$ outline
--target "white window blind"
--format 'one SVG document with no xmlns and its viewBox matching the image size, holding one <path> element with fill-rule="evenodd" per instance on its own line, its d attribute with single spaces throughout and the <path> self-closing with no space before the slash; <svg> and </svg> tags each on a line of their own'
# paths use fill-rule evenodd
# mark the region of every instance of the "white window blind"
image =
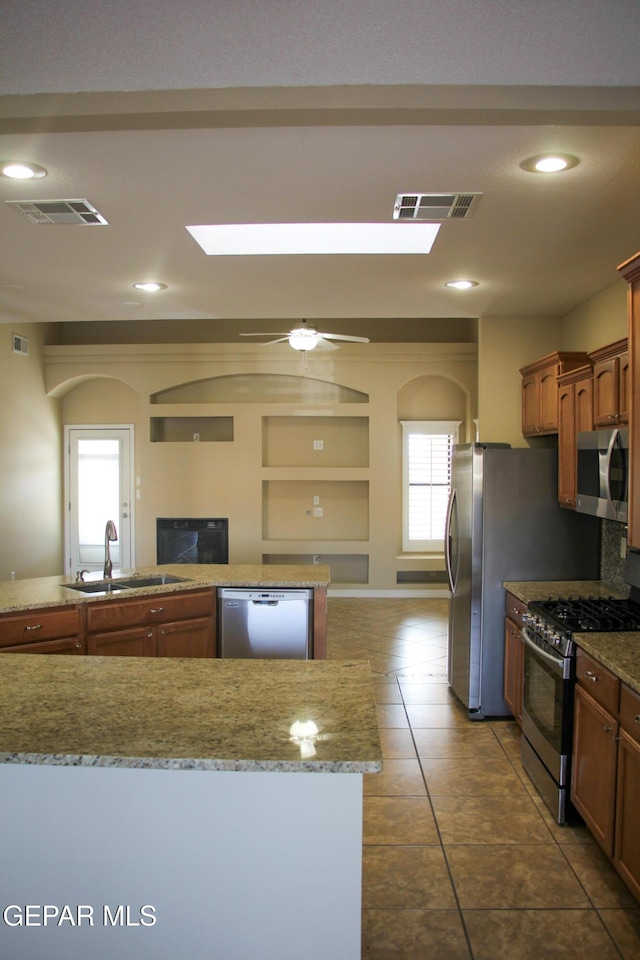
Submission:
<svg viewBox="0 0 640 960">
<path fill-rule="evenodd" d="M 408 551 L 438 551 L 443 550 L 446 515 L 451 483 L 451 458 L 453 446 L 457 441 L 459 422 L 403 421 L 403 550 Z"/>
</svg>

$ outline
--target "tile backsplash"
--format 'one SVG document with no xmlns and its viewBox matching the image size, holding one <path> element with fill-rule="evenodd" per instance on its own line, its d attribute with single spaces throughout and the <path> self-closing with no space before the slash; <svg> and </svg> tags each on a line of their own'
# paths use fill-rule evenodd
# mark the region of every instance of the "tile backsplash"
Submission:
<svg viewBox="0 0 640 960">
<path fill-rule="evenodd" d="M 601 520 L 601 537 L 600 579 L 622 589 L 627 586 L 624 577 L 625 560 L 621 556 L 621 540 L 624 535 L 626 541 L 626 525 L 606 520 Z"/>
</svg>

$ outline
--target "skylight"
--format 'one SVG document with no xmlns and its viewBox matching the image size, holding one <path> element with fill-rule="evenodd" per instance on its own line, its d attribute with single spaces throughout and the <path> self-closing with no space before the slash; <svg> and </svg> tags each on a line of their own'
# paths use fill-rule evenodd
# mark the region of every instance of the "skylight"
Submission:
<svg viewBox="0 0 640 960">
<path fill-rule="evenodd" d="M 195 225 L 185 227 L 207 255 L 224 256 L 263 255 L 410 254 L 424 255 L 429 253 L 439 229 L 439 223 L 396 222 L 392 223 L 303 223 Z"/>
</svg>

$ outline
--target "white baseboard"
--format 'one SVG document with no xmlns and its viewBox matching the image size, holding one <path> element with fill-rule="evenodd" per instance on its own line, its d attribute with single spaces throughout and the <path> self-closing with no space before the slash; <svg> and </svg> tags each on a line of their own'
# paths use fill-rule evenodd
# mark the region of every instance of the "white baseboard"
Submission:
<svg viewBox="0 0 640 960">
<path fill-rule="evenodd" d="M 413 589 L 409 590 L 400 588 L 394 589 L 343 588 L 335 587 L 328 587 L 328 598 L 370 598 L 411 599 L 415 598 L 432 599 L 450 599 L 451 595 L 450 591 L 441 587 L 437 588 Z"/>
</svg>

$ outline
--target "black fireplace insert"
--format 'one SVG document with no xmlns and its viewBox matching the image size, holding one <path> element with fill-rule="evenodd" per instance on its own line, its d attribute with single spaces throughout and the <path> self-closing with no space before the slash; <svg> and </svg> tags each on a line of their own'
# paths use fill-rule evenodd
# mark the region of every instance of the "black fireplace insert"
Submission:
<svg viewBox="0 0 640 960">
<path fill-rule="evenodd" d="M 157 534 L 157 564 L 228 564 L 228 518 L 156 518 Z"/>
</svg>

